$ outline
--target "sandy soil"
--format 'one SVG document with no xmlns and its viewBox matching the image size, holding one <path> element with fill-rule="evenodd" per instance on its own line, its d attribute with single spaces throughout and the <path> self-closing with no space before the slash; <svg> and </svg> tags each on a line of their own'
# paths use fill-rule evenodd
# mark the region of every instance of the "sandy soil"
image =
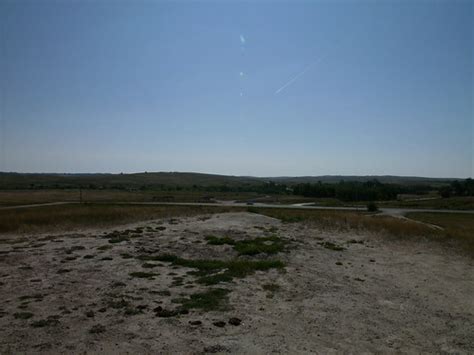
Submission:
<svg viewBox="0 0 474 355">
<path fill-rule="evenodd" d="M 399 241 L 375 235 L 324 231 L 308 223 L 283 224 L 272 218 L 250 213 L 226 213 L 212 216 L 153 221 L 120 227 L 118 231 L 131 230 L 132 239 L 113 244 L 103 237 L 106 230 L 87 231 L 52 235 L 8 236 L 0 240 L 0 353 L 217 353 L 348 353 L 474 353 L 474 261 L 430 242 Z M 153 269 L 145 269 L 135 256 L 171 253 L 190 259 L 201 258 L 230 259 L 238 255 L 231 245 L 207 245 L 205 235 L 230 236 L 236 240 L 261 236 L 274 232 L 277 227 L 277 234 L 289 242 L 284 252 L 272 257 L 286 262 L 285 271 L 273 269 L 217 285 L 229 290 L 229 311 L 195 311 L 171 317 L 157 317 L 156 307 L 170 309 L 175 306 L 172 300 L 211 288 L 195 282 L 197 277 L 186 273 L 192 269 L 160 262 Z M 128 274 L 139 271 L 158 273 L 153 279 L 134 278 Z M 326 241 L 345 248 L 341 252 L 327 247 Z M 276 290 L 263 290 L 265 284 L 280 285 Z M 229 318 L 241 319 L 240 325 L 229 325 Z M 265 255 L 257 255 L 250 259 L 265 259 Z M 220 327 L 213 324 L 220 321 L 226 325 Z M 120 307 L 120 302 L 128 304 L 126 308 Z M 126 313 L 128 309 L 140 311 Z"/>
</svg>

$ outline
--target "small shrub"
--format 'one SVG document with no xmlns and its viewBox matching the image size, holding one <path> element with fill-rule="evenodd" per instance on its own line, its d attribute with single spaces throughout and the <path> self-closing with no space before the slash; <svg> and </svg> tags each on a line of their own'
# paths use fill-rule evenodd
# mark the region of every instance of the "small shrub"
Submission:
<svg viewBox="0 0 474 355">
<path fill-rule="evenodd" d="M 141 272 L 133 272 L 129 274 L 132 277 L 137 278 L 154 279 L 154 276 L 158 276 L 159 275 L 155 273 Z"/>
<path fill-rule="evenodd" d="M 324 248 L 336 251 L 341 251 L 345 250 L 345 248 L 341 246 L 335 244 L 331 242 L 329 242 L 325 241 L 327 242 L 317 243 L 323 246 Z"/>
<path fill-rule="evenodd" d="M 29 319 L 29 318 L 33 317 L 33 313 L 29 312 L 17 312 L 19 313 L 14 313 L 13 315 L 15 319 Z"/>
<path fill-rule="evenodd" d="M 220 288 L 214 288 L 216 289 L 211 289 L 205 292 L 192 294 L 188 299 L 181 299 L 180 302 L 184 309 L 201 309 L 205 311 L 225 310 L 227 308 L 228 296 L 229 290 Z"/>
<path fill-rule="evenodd" d="M 89 333 L 93 334 L 97 334 L 105 332 L 106 330 L 105 326 L 104 326 L 100 324 L 95 324 L 89 331 Z"/>
<path fill-rule="evenodd" d="M 279 284 L 271 283 L 270 284 L 266 284 L 262 285 L 262 288 L 267 291 L 271 292 L 275 292 L 279 290 L 280 288 Z"/>
</svg>

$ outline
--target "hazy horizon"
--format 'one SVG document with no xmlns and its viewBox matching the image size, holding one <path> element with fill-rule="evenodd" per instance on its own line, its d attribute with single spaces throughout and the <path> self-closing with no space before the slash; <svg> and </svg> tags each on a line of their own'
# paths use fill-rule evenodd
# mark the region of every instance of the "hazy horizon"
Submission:
<svg viewBox="0 0 474 355">
<path fill-rule="evenodd" d="M 180 171 L 255 177 L 344 175 L 386 175 L 446 178 L 474 177 L 473 112 L 473 1 L 435 2 L 356 1 L 272 2 L 112 2 L 6 1 L 0 3 L 1 40 L 0 71 L 0 170 L 32 173 Z"/>
<path fill-rule="evenodd" d="M 365 174 L 361 175 L 347 174 L 330 174 L 308 175 L 275 175 L 271 176 L 265 175 L 243 175 L 225 174 L 209 172 L 191 171 L 135 171 L 127 172 L 123 171 L 117 172 L 98 172 L 100 171 L 92 172 L 28 172 L 6 171 L 0 171 L 0 174 L 40 174 L 49 175 L 47 174 L 56 175 L 98 175 L 137 174 L 159 174 L 163 173 L 168 174 L 199 174 L 206 175 L 227 176 L 255 178 L 289 178 L 324 177 L 386 177 L 409 178 L 444 179 L 449 180 L 464 179 L 466 178 L 453 176 L 449 177 L 435 177 L 425 176 L 403 175 L 375 174 Z"/>
</svg>

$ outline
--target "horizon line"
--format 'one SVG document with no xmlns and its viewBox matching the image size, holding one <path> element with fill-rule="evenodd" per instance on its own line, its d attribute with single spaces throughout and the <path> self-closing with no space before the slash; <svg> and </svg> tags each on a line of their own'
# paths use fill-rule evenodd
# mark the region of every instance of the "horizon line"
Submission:
<svg viewBox="0 0 474 355">
<path fill-rule="evenodd" d="M 446 177 L 432 176 L 410 175 L 377 174 L 365 174 L 361 175 L 355 174 L 334 174 L 312 175 L 276 175 L 272 176 L 244 175 L 239 175 L 207 172 L 187 171 L 147 171 L 125 172 L 32 172 L 10 171 L 0 171 L 0 174 L 6 174 L 51 175 L 123 175 L 146 174 L 193 174 L 210 175 L 234 177 L 245 178 L 270 179 L 295 178 L 307 178 L 330 177 L 387 177 L 428 179 L 461 180 L 472 178 L 471 176 L 465 177 Z"/>
</svg>

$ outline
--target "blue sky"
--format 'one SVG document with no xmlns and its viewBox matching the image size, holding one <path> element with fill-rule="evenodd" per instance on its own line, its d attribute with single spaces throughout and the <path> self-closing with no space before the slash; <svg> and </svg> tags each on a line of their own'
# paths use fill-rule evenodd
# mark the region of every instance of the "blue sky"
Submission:
<svg viewBox="0 0 474 355">
<path fill-rule="evenodd" d="M 98 172 L 191 171 L 254 176 L 353 174 L 361 175 L 380 174 L 456 177 L 473 176 L 473 1 L 355 1 L 257 2 L 59 1 L 4 1 L 0 2 L 1 43 L 0 68 L 0 88 L 2 92 L 0 134 L 0 170 L 28 172 Z"/>
</svg>

